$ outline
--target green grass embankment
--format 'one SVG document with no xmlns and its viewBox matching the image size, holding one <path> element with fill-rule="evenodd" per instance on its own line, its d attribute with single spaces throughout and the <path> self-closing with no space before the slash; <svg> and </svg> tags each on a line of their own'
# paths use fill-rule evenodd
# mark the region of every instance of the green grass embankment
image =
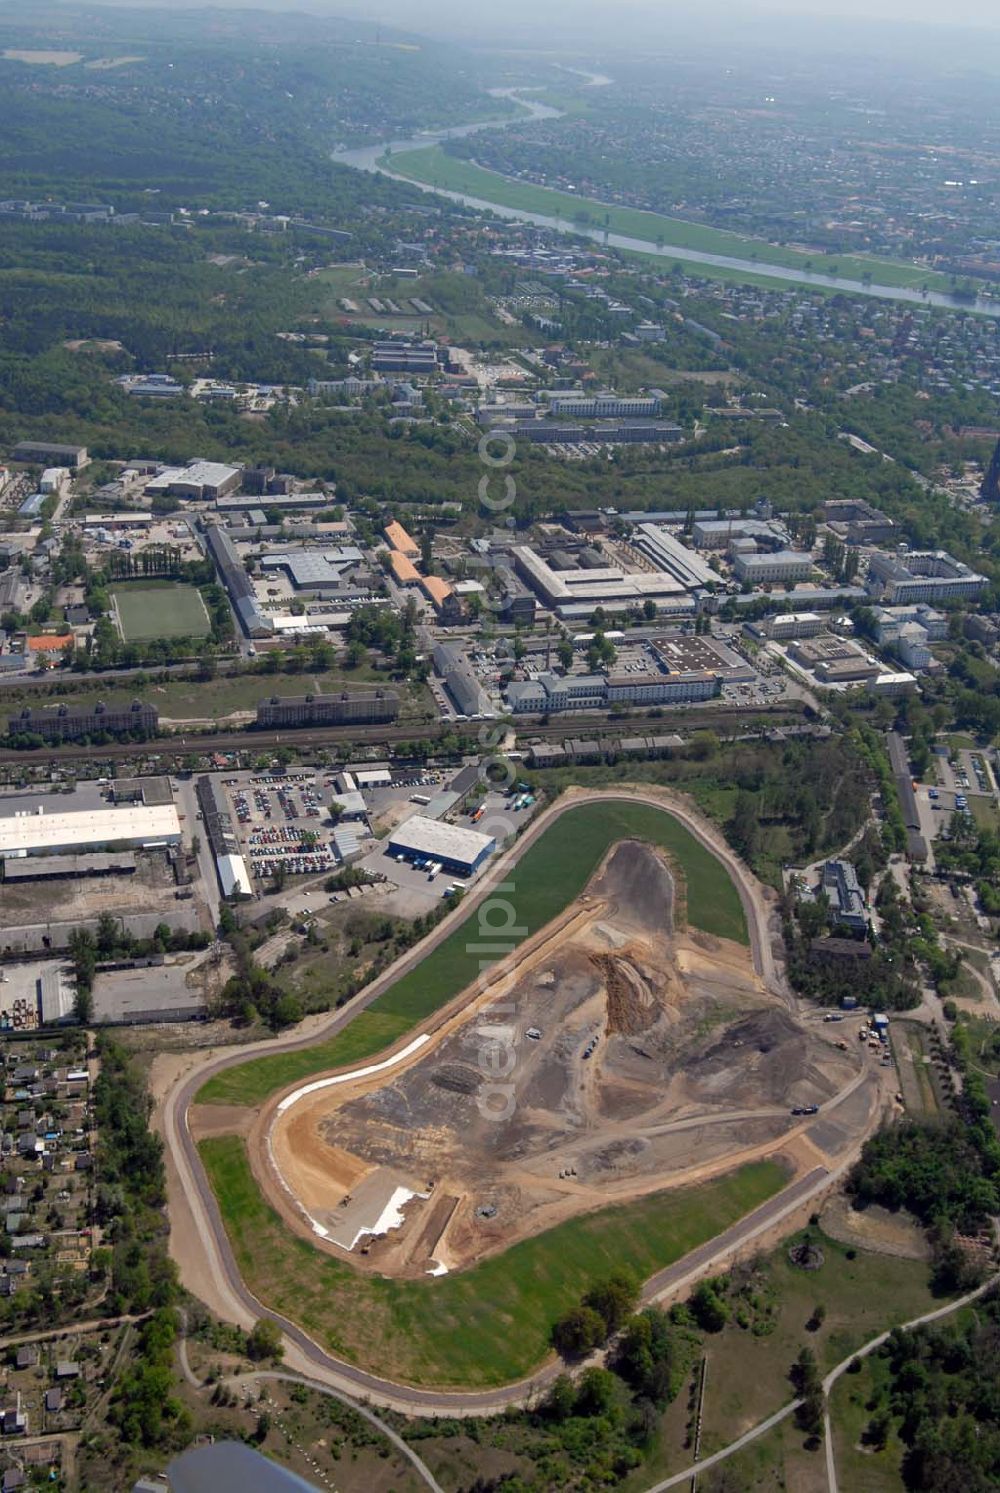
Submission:
<svg viewBox="0 0 1000 1493">
<path fill-rule="evenodd" d="M 517 1380 L 532 1372 L 547 1355 L 552 1324 L 593 1284 L 625 1269 L 643 1281 L 726 1229 L 780 1190 L 788 1180 L 781 1167 L 770 1161 L 749 1164 L 725 1176 L 568 1221 L 457 1274 L 417 1280 L 395 1280 L 363 1274 L 293 1234 L 264 1199 L 251 1170 L 242 1137 L 224 1136 L 203 1140 L 198 1149 L 218 1202 L 242 1278 L 265 1306 L 302 1325 L 325 1349 L 379 1375 L 413 1384 L 481 1389 Z"/>
</svg>

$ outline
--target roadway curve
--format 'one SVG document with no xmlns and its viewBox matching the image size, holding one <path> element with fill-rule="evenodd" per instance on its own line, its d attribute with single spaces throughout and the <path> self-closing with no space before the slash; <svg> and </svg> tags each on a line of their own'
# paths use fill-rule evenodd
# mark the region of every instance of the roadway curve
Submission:
<svg viewBox="0 0 1000 1493">
<path fill-rule="evenodd" d="M 287 1366 L 335 1388 L 407 1414 L 485 1415 L 532 1400 L 558 1373 L 561 1365 L 552 1362 L 525 1380 L 492 1390 L 473 1392 L 417 1389 L 373 1375 L 326 1352 L 297 1324 L 271 1311 L 251 1294 L 239 1272 L 218 1206 L 189 1128 L 188 1111 L 199 1089 L 213 1076 L 252 1057 L 274 1052 L 303 1050 L 337 1033 L 387 988 L 417 964 L 475 910 L 540 835 L 562 814 L 591 802 L 638 802 L 669 812 L 724 864 L 736 886 L 745 910 L 754 968 L 771 989 L 782 989 L 769 932 L 771 909 L 759 885 L 717 832 L 677 796 L 666 791 L 571 791 L 541 814 L 510 850 L 503 854 L 457 908 L 422 941 L 393 964 L 347 1007 L 314 1027 L 307 1036 L 287 1035 L 202 1057 L 175 1082 L 157 1107 L 157 1123 L 165 1141 L 172 1250 L 177 1258 L 183 1283 L 222 1317 L 249 1329 L 260 1316 L 271 1316 L 285 1332 Z M 792 1184 L 721 1235 L 665 1269 L 647 1283 L 643 1298 L 648 1301 L 681 1288 L 703 1271 L 713 1269 L 825 1190 L 847 1166 L 832 1172 L 820 1167 Z M 412 1040 L 412 1030 L 397 1045 Z"/>
</svg>

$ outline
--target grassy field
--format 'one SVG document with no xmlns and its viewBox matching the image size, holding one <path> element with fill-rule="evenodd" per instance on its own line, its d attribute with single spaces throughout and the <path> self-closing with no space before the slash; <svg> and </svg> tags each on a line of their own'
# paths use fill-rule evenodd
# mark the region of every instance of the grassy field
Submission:
<svg viewBox="0 0 1000 1493">
<path fill-rule="evenodd" d="M 632 836 L 665 848 L 684 880 L 688 923 L 703 932 L 747 944 L 749 935 L 738 893 L 724 866 L 669 813 L 643 804 L 622 802 L 582 805 L 562 815 L 526 852 L 510 876 L 511 890 L 506 894 L 515 907 L 519 935 L 512 943 L 528 938 L 554 919 L 580 893 L 609 848 L 617 841 Z M 340 1034 L 305 1050 L 258 1058 L 218 1074 L 199 1091 L 198 1102 L 257 1105 L 272 1091 L 313 1073 L 358 1061 L 384 1048 L 469 986 L 480 973 L 480 955 L 470 944 L 468 929 L 463 922 L 412 971 L 401 978 Z"/>
<path fill-rule="evenodd" d="M 887 1394 L 889 1379 L 887 1367 L 877 1354 L 864 1359 L 861 1373 L 844 1375 L 837 1383 L 829 1402 L 838 1477 L 841 1486 L 867 1493 L 903 1493 L 902 1461 L 905 1450 L 893 1427 L 885 1447 L 877 1451 L 865 1442 L 865 1433 L 872 1417 L 871 1403 L 881 1394 Z"/>
<path fill-rule="evenodd" d="M 773 245 L 762 240 L 649 211 L 615 206 L 581 196 L 512 179 L 456 158 L 435 146 L 393 155 L 389 163 L 393 173 L 447 190 L 458 192 L 511 209 L 541 213 L 563 219 L 567 227 L 607 228 L 613 233 L 678 248 L 680 258 L 685 249 L 744 259 L 758 264 L 763 274 L 768 264 L 798 270 L 807 281 L 810 267 L 817 273 L 831 273 L 860 282 L 868 274 L 874 283 L 892 287 L 923 287 L 948 292 L 951 287 L 947 276 L 914 265 L 865 256 L 810 254 Z"/>
<path fill-rule="evenodd" d="M 203 600 L 195 587 L 181 583 L 165 582 L 133 582 L 114 587 L 111 591 L 125 642 L 144 641 L 155 638 L 189 637 L 200 638 L 207 637 L 212 629 Z"/>
<path fill-rule="evenodd" d="M 968 801 L 970 811 L 975 822 L 980 829 L 993 833 L 1000 831 L 1000 810 L 994 800 L 980 795 L 972 795 Z"/>
<path fill-rule="evenodd" d="M 311 693 L 325 693 L 370 682 L 385 682 L 385 676 L 361 668 L 356 671 L 331 670 L 316 674 L 302 672 L 229 676 L 221 675 L 212 680 L 174 679 L 164 684 L 129 685 L 125 688 L 112 679 L 78 688 L 82 676 L 69 676 L 70 687 L 53 685 L 52 694 L 23 690 L 16 694 L 17 703 L 46 705 L 62 699 L 81 708 L 102 701 L 110 706 L 126 706 L 139 694 L 157 706 L 163 718 L 176 722 L 221 720 L 234 713 L 254 711 L 257 703 L 273 694 L 296 696 Z M 395 683 L 401 697 L 401 722 L 435 718 L 426 685 Z"/>
<path fill-rule="evenodd" d="M 926 1030 L 917 1022 L 895 1021 L 891 1027 L 891 1037 L 901 1089 L 908 1114 L 915 1118 L 936 1118 L 941 1110 L 930 1062 Z"/>
<path fill-rule="evenodd" d="M 218 1201 L 241 1274 L 249 1287 L 268 1307 L 304 1325 L 324 1347 L 366 1368 L 412 1383 L 473 1388 L 500 1384 L 529 1373 L 546 1355 L 552 1324 L 595 1282 L 625 1268 L 644 1280 L 720 1232 L 774 1194 L 787 1179 L 776 1163 L 756 1163 L 698 1187 L 668 1192 L 567 1222 L 457 1275 L 407 1282 L 363 1275 L 291 1233 L 265 1201 L 251 1172 L 242 1138 L 226 1136 L 204 1140 L 198 1148 Z"/>
<path fill-rule="evenodd" d="M 803 1343 L 810 1344 L 824 1373 L 886 1327 L 914 1318 L 937 1305 L 929 1290 L 927 1265 L 858 1249 L 850 1260 L 846 1247 L 816 1229 L 813 1233 L 824 1253 L 824 1263 L 816 1272 L 795 1268 L 787 1258 L 788 1241 L 760 1262 L 752 1287 L 752 1297 L 765 1311 L 750 1309 L 748 1326 L 740 1326 L 733 1316 L 721 1333 L 704 1335 L 701 1348 L 708 1360 L 702 1447 L 704 1455 L 713 1453 L 787 1403 L 794 1393 L 786 1375 Z M 623 1493 L 641 1493 L 651 1482 L 681 1469 L 692 1460 L 685 1439 L 687 1408 L 683 1394 L 661 1416 L 659 1442 L 649 1462 L 623 1485 Z M 781 1481 L 767 1481 L 766 1470 L 780 1471 L 784 1455 L 803 1453 L 802 1469 L 812 1466 L 812 1454 L 802 1452 L 803 1435 L 789 1421 L 785 1438 L 763 1438 L 748 1461 L 756 1475 L 733 1485 L 742 1488 L 781 1488 Z M 806 1326 L 817 1304 L 826 1308 L 822 1326 L 811 1332 Z M 867 1489 L 867 1482 L 849 1479 L 846 1467 L 839 1469 L 843 1489 Z M 786 1486 L 799 1488 L 799 1482 L 790 1480 Z"/>
</svg>

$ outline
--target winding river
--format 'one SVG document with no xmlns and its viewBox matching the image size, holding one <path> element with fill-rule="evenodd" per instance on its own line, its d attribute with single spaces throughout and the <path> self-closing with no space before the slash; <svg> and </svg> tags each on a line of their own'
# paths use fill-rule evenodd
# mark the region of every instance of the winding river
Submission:
<svg viewBox="0 0 1000 1493">
<path fill-rule="evenodd" d="M 1000 305 L 980 298 L 973 302 L 937 291 L 863 283 L 858 280 L 666 244 L 569 223 L 553 216 L 508 206 L 428 184 L 391 171 L 391 155 L 423 149 L 487 129 L 501 129 L 533 119 L 557 118 L 563 112 L 530 97 L 530 90 L 515 87 L 491 90 L 493 97 L 514 99 L 526 112 L 509 118 L 474 122 L 387 143 L 383 142 L 334 153 L 336 163 L 382 174 L 410 186 L 505 219 L 521 221 L 622 249 L 671 260 L 681 260 L 789 283 L 919 305 L 930 305 L 1000 318 Z M 590 86 L 607 86 L 613 81 L 605 76 L 568 67 L 564 70 L 587 77 Z"/>
</svg>

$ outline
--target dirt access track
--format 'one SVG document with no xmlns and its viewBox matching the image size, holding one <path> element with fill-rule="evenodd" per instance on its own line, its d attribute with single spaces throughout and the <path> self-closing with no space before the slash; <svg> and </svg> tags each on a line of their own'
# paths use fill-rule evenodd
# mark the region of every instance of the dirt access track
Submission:
<svg viewBox="0 0 1000 1493">
<path fill-rule="evenodd" d="M 827 1104 L 849 1086 L 861 1068 L 857 1053 L 839 1051 L 822 1028 L 803 1026 L 755 974 L 746 947 L 674 926 L 675 876 L 663 855 L 648 844 L 628 839 L 614 845 L 580 897 L 518 951 L 515 965 L 466 990 L 386 1068 L 381 1064 L 304 1084 L 264 1106 L 249 1136 L 251 1163 L 264 1192 L 294 1227 L 310 1231 L 318 1245 L 387 1276 L 460 1269 L 575 1214 L 716 1174 L 783 1147 L 797 1127 L 792 1107 Z"/>
<path fill-rule="evenodd" d="M 670 1168 L 686 1182 L 737 1163 L 743 1111 L 763 1128 L 780 1119 L 782 1128 L 751 1151 L 784 1157 L 792 1174 L 783 1192 L 646 1283 L 644 1300 L 670 1299 L 752 1247 L 771 1241 L 805 1215 L 846 1171 L 879 1118 L 882 1102 L 878 1075 L 860 1070 L 833 1093 L 842 1057 L 824 1041 L 792 1051 L 784 1021 L 803 1031 L 774 954 L 780 943 L 774 900 L 686 798 L 648 786 L 597 791 L 571 790 L 540 815 L 512 849 L 501 855 L 456 911 L 342 1011 L 303 1022 L 297 1032 L 263 1042 L 157 1059 L 152 1074 L 156 1125 L 165 1138 L 172 1250 L 183 1284 L 225 1319 L 248 1328 L 266 1310 L 243 1282 L 194 1139 L 199 1133 L 253 1132 L 258 1172 L 294 1230 L 343 1257 L 344 1246 L 321 1236 L 299 1200 L 286 1191 L 267 1155 L 267 1136 L 281 1102 L 296 1125 L 303 1115 L 310 1146 L 343 1151 L 347 1169 L 335 1183 L 334 1155 L 321 1176 L 300 1179 L 311 1205 L 340 1217 L 335 1187 L 388 1163 L 363 1151 L 362 1105 L 375 1106 L 396 1087 L 369 1080 L 392 1071 L 402 1093 L 424 1079 L 424 1102 L 438 1105 L 439 1154 L 434 1174 L 405 1145 L 427 1144 L 389 1112 L 370 1131 L 400 1171 L 446 1198 L 465 1192 L 469 1201 L 443 1221 L 439 1199 L 420 1200 L 420 1224 L 400 1230 L 381 1261 L 351 1253 L 352 1263 L 412 1274 L 453 1249 L 454 1269 L 478 1247 L 462 1230 L 484 1195 L 483 1180 L 472 1175 L 472 1150 L 458 1143 L 454 1106 L 463 1103 L 462 1086 L 428 1082 L 481 1017 L 482 1001 L 460 1019 L 462 1000 L 439 1012 L 365 1066 L 370 1070 L 315 1079 L 345 1092 L 297 1115 L 304 1083 L 270 1097 L 260 1111 L 194 1106 L 195 1096 L 209 1077 L 260 1054 L 306 1049 L 340 1030 L 476 910 L 556 818 L 585 802 L 632 801 L 667 810 L 722 862 L 740 893 L 750 937 L 752 961 L 742 947 L 705 943 L 672 926 L 669 869 L 661 863 L 655 875 L 664 899 L 662 927 L 653 926 L 648 898 L 621 907 L 635 849 L 619 864 L 613 852 L 577 904 L 537 936 L 555 945 L 520 949 L 520 979 L 553 1009 L 552 984 L 543 981 L 556 955 L 578 975 L 576 995 L 559 997 L 571 1052 L 562 1053 L 558 1020 L 539 1019 L 538 1056 L 527 1055 L 527 1005 L 514 1021 L 524 1027 L 521 1121 L 529 1124 L 522 1156 L 476 1135 L 476 1155 L 489 1161 L 491 1177 L 526 1172 L 516 1209 L 479 1218 L 481 1249 L 503 1249 L 506 1238 L 548 1227 L 552 1218 L 607 1203 L 611 1186 L 626 1196 L 670 1186 Z M 336 1387 L 408 1413 L 479 1414 L 526 1402 L 559 1371 L 550 1364 L 527 1380 L 485 1392 L 421 1390 L 369 1373 L 327 1352 L 298 1324 L 279 1316 L 286 1340 L 286 1364 Z M 755 1094 L 748 1106 L 742 1066 L 759 1065 L 775 1093 L 777 1052 L 793 1061 L 798 1084 L 820 1082 L 830 1094 L 814 1119 L 795 1120 Z M 699 1035 L 685 984 L 685 960 L 695 976 L 719 1020 Z M 612 1172 L 601 1170 L 600 1135 L 615 1127 L 629 1142 Z M 647 1064 L 629 1049 L 655 1037 L 661 1083 L 627 1071 Z M 627 980 L 636 998 L 621 997 L 621 936 L 637 946 Z M 722 1149 L 692 1156 L 690 1130 L 716 1145 L 715 1127 L 730 1131 Z M 586 1061 L 577 1043 L 596 1022 L 599 1045 Z M 735 1049 L 741 1022 L 750 1022 L 757 1049 Z M 343 1115 L 351 1130 L 338 1138 L 319 1128 Z M 581 1074 L 588 1063 L 584 1089 L 574 1090 L 565 1073 Z M 688 1146 L 682 1173 L 668 1145 Z M 738 992 L 743 1004 L 726 1012 L 724 993 Z M 644 1128 L 650 1132 L 650 1147 L 630 1145 Z M 329 1188 L 317 1198 L 307 1188 Z"/>
</svg>

